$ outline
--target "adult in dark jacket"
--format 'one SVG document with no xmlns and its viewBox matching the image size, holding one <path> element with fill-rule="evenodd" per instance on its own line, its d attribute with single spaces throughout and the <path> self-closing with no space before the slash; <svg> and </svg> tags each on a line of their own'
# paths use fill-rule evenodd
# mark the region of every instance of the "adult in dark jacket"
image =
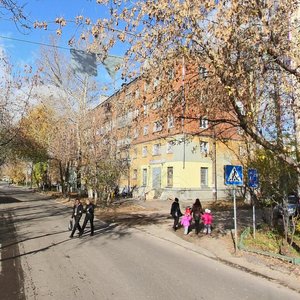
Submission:
<svg viewBox="0 0 300 300">
<path fill-rule="evenodd" d="M 173 229 L 176 231 L 178 227 L 179 222 L 179 218 L 183 215 L 182 214 L 180 209 L 179 200 L 178 198 L 175 198 L 173 203 L 172 204 L 170 213 L 172 216 L 174 220 Z"/>
<path fill-rule="evenodd" d="M 200 200 L 197 198 L 195 201 L 195 202 L 192 207 L 192 211 L 193 217 L 195 224 L 195 232 L 197 235 L 200 231 L 200 222 L 203 212 L 202 206 Z"/>
<path fill-rule="evenodd" d="M 74 225 L 71 233 L 70 238 L 73 238 L 74 234 L 76 230 L 77 228 L 78 230 L 80 235 L 82 229 L 79 223 L 82 216 L 83 211 L 83 207 L 79 199 L 76 199 L 73 207 L 72 218 L 74 218 Z"/>
<path fill-rule="evenodd" d="M 80 235 L 82 235 L 86 226 L 88 221 L 90 222 L 91 233 L 90 234 L 92 237 L 94 234 L 94 226 L 93 222 L 94 218 L 94 208 L 95 208 L 94 204 L 91 203 L 90 200 L 87 200 L 86 203 L 86 207 L 85 211 L 86 213 L 83 225 L 81 231 Z"/>
</svg>

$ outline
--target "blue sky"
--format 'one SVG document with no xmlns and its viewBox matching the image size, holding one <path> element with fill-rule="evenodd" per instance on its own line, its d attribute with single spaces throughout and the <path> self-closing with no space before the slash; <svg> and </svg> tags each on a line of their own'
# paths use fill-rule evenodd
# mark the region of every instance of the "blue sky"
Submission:
<svg viewBox="0 0 300 300">
<path fill-rule="evenodd" d="M 56 34 L 57 24 L 49 23 L 48 30 L 38 29 L 25 30 L 19 29 L 16 26 L 13 22 L 9 20 L 9 14 L 5 15 L 0 15 L 0 47 L 5 50 L 5 52 L 14 64 L 15 66 L 27 64 L 32 65 L 39 54 L 40 45 L 33 43 L 42 43 L 49 44 L 49 36 Z M 31 25 L 37 20 L 50 22 L 55 20 L 58 17 L 63 17 L 67 20 L 75 20 L 76 15 L 82 15 L 88 17 L 94 20 L 98 18 L 108 17 L 107 10 L 102 6 L 96 3 L 96 0 L 27 0 L 27 3 L 24 8 L 25 14 L 27 15 Z M 76 31 L 75 24 L 69 23 L 64 29 L 63 34 L 58 45 L 65 48 L 69 48 L 68 41 Z M 98 72 L 100 71 L 103 80 L 110 80 L 110 78 L 106 72 L 101 72 L 102 68 L 98 68 Z M 122 55 L 124 49 L 117 47 L 111 55 Z M 18 3 L 25 3 L 22 1 L 18 1 Z M 68 50 L 61 50 L 64 52 L 68 52 Z"/>
</svg>

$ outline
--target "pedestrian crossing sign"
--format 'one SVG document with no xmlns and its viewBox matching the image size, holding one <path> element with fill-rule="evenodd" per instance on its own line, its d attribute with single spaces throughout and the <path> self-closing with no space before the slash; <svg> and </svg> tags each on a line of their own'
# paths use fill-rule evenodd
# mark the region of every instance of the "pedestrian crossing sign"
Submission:
<svg viewBox="0 0 300 300">
<path fill-rule="evenodd" d="M 225 174 L 225 184 L 228 185 L 242 185 L 243 183 L 243 167 L 238 165 L 239 166 L 231 165 L 226 165 L 225 168 L 224 172 Z"/>
</svg>

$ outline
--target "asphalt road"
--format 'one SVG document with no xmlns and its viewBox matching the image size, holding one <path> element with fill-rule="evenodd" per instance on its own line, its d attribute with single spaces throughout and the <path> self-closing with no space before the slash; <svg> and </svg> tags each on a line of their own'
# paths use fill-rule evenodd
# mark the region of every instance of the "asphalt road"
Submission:
<svg viewBox="0 0 300 300">
<path fill-rule="evenodd" d="M 0 186 L 0 300 L 29 299 L 53 299 L 57 300 L 80 299 L 86 300 L 119 299 L 207 299 L 211 300 L 218 299 L 226 300 L 243 299 L 300 299 L 299 294 L 275 283 L 231 267 L 201 255 L 179 245 L 145 233 L 137 228 L 124 227 L 114 223 L 106 224 L 96 219 L 95 234 L 92 238 L 87 234 L 80 238 L 70 239 L 67 227 L 71 210 L 36 193 L 11 187 Z"/>
</svg>

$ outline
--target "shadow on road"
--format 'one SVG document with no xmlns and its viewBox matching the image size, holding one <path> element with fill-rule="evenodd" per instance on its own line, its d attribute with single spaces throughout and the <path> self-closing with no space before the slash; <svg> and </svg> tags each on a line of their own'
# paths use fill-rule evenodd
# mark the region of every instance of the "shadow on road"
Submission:
<svg viewBox="0 0 300 300">
<path fill-rule="evenodd" d="M 114 239 L 119 239 L 123 238 L 132 234 L 130 230 L 131 229 L 137 226 L 151 225 L 156 224 L 161 224 L 165 222 L 167 218 L 167 214 L 162 214 L 154 213 L 149 215 L 143 214 L 138 214 L 122 214 L 104 218 L 100 221 L 104 220 L 106 222 L 103 226 L 103 222 L 100 224 L 95 223 L 94 236 L 88 239 L 105 236 L 103 237 Z M 81 239 L 85 242 L 87 237 L 90 233 L 90 229 L 88 226 L 85 232 Z"/>
<path fill-rule="evenodd" d="M 19 200 L 11 197 L 4 196 L 0 196 L 0 204 L 7 204 L 12 203 L 23 202 Z"/>
</svg>

